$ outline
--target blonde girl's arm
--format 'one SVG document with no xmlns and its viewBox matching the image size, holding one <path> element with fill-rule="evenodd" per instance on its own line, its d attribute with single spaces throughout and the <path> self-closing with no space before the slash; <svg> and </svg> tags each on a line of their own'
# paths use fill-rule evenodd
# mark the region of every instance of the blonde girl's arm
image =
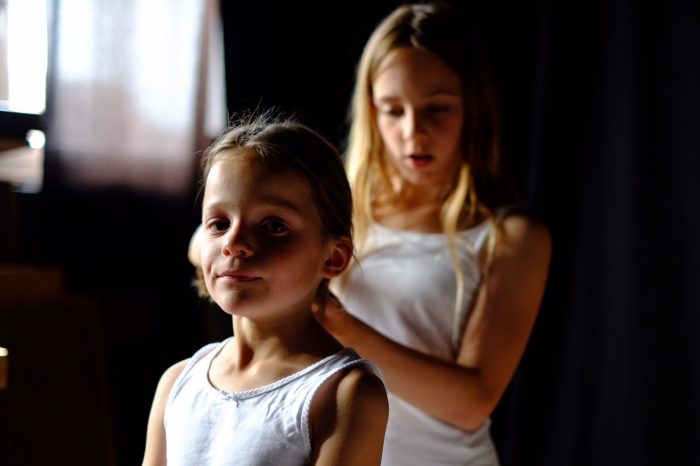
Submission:
<svg viewBox="0 0 700 466">
<path fill-rule="evenodd" d="M 344 344 L 354 348 L 364 357 L 377 363 L 381 368 L 390 391 L 399 397 L 434 416 L 465 430 L 473 430 L 480 426 L 493 411 L 511 379 L 523 354 L 541 303 L 547 279 L 551 250 L 551 239 L 545 226 L 519 215 L 506 218 L 503 223 L 503 232 L 497 253 L 478 293 L 463 335 L 461 346 L 455 363 L 440 360 L 398 344 L 342 310 L 340 303 L 333 299 L 328 300 L 325 312 L 317 311 L 317 316 L 324 326 Z"/>
<path fill-rule="evenodd" d="M 148 420 L 145 451 L 142 466 L 166 466 L 166 448 L 164 424 L 164 413 L 165 405 L 172 387 L 175 381 L 187 363 L 187 359 L 168 368 L 161 377 L 157 387 Z"/>
<path fill-rule="evenodd" d="M 386 390 L 382 381 L 376 376 L 362 369 L 357 368 L 352 370 L 335 385 L 326 388 L 325 393 L 319 393 L 321 399 L 313 417 L 313 451 L 312 466 L 351 466 L 355 465 L 380 466 L 386 426 L 388 415 L 388 404 Z"/>
</svg>

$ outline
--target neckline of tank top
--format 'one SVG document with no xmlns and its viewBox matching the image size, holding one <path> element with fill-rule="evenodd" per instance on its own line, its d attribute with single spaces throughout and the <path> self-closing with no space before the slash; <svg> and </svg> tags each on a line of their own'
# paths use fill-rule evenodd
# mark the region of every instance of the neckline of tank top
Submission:
<svg viewBox="0 0 700 466">
<path fill-rule="evenodd" d="M 218 355 L 225 345 L 233 336 L 224 341 L 221 345 L 214 353 L 207 365 L 206 380 L 208 388 L 226 400 L 233 401 L 238 405 L 238 402 L 242 400 L 252 398 L 276 389 L 293 381 L 313 371 L 320 366 L 335 358 L 341 357 L 346 355 L 351 356 L 357 353 L 351 348 L 344 348 L 296 372 L 271 383 L 252 389 L 241 391 L 227 391 L 216 387 L 211 381 L 209 377 L 209 372 L 213 359 Z"/>
<path fill-rule="evenodd" d="M 387 226 L 377 222 L 373 222 L 370 228 L 378 230 L 382 232 L 408 238 L 425 239 L 433 238 L 437 239 L 441 239 L 445 237 L 445 232 L 425 232 L 413 230 L 406 230 Z M 488 219 L 478 224 L 463 230 L 459 230 L 455 233 L 459 236 L 470 236 L 488 226 L 489 224 Z"/>
<path fill-rule="evenodd" d="M 407 230 L 388 226 L 376 221 L 370 224 L 370 229 L 374 228 L 379 230 L 399 236 L 418 238 L 441 238 L 445 236 L 445 232 L 424 232 L 413 230 Z M 495 219 L 498 224 L 503 221 L 505 217 L 522 209 L 518 204 L 510 204 L 499 207 L 494 210 Z M 484 228 L 489 226 L 490 222 L 487 218 L 483 221 L 466 229 L 456 231 L 458 236 L 469 236 L 475 232 L 480 231 Z"/>
</svg>

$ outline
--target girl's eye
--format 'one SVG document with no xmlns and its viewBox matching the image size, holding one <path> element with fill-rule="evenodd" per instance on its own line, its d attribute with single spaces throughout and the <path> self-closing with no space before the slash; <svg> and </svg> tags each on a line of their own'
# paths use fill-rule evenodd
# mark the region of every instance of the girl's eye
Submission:
<svg viewBox="0 0 700 466">
<path fill-rule="evenodd" d="M 437 106 L 431 106 L 427 108 L 427 112 L 434 115 L 442 113 L 450 109 L 446 106 L 441 105 L 439 106 L 435 105 Z"/>
<path fill-rule="evenodd" d="M 230 225 L 230 222 L 226 220 L 219 220 L 209 223 L 208 228 L 211 232 L 216 233 L 224 231 L 228 229 Z"/>
<path fill-rule="evenodd" d="M 269 233 L 279 235 L 286 233 L 289 229 L 286 224 L 279 220 L 271 219 L 262 223 L 261 227 Z"/>
<path fill-rule="evenodd" d="M 401 107 L 395 106 L 389 106 L 381 108 L 381 113 L 393 117 L 399 117 L 403 115 L 403 110 Z"/>
</svg>

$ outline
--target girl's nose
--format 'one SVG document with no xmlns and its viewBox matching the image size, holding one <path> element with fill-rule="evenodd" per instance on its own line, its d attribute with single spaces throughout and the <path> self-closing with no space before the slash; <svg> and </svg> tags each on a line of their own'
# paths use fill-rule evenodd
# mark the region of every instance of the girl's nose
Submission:
<svg viewBox="0 0 700 466">
<path fill-rule="evenodd" d="M 420 137 L 425 134 L 425 123 L 424 119 L 420 114 L 420 112 L 414 110 L 410 110 L 405 113 L 405 117 L 403 123 L 403 128 L 404 138 L 409 139 L 418 136 Z"/>
<path fill-rule="evenodd" d="M 407 146 L 406 148 L 411 151 L 416 153 L 420 153 L 427 150 L 428 134 L 425 128 L 425 122 L 423 118 L 415 112 L 407 114 L 404 123 L 403 134 L 404 142 Z"/>
<path fill-rule="evenodd" d="M 239 221 L 238 225 L 232 224 L 230 229 L 226 236 L 224 244 L 222 248 L 222 254 L 225 256 L 233 256 L 248 257 L 253 254 L 253 249 L 249 242 L 245 237 L 244 228 Z"/>
</svg>

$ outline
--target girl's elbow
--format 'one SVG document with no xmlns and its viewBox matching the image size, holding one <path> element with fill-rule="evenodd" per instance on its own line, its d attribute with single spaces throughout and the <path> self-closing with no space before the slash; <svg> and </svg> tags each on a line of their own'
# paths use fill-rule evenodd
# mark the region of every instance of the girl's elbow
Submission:
<svg viewBox="0 0 700 466">
<path fill-rule="evenodd" d="M 465 404 L 464 408 L 454 413 L 449 420 L 453 424 L 465 431 L 469 432 L 474 431 L 481 427 L 489 418 L 494 410 L 498 402 L 498 397 L 493 397 L 489 396 L 477 402 L 472 401 Z"/>
<path fill-rule="evenodd" d="M 469 432 L 477 430 L 479 428 L 489 419 L 490 413 L 482 412 L 484 413 L 472 412 L 469 416 L 465 416 L 460 419 L 455 419 L 453 423 L 463 430 Z"/>
</svg>

